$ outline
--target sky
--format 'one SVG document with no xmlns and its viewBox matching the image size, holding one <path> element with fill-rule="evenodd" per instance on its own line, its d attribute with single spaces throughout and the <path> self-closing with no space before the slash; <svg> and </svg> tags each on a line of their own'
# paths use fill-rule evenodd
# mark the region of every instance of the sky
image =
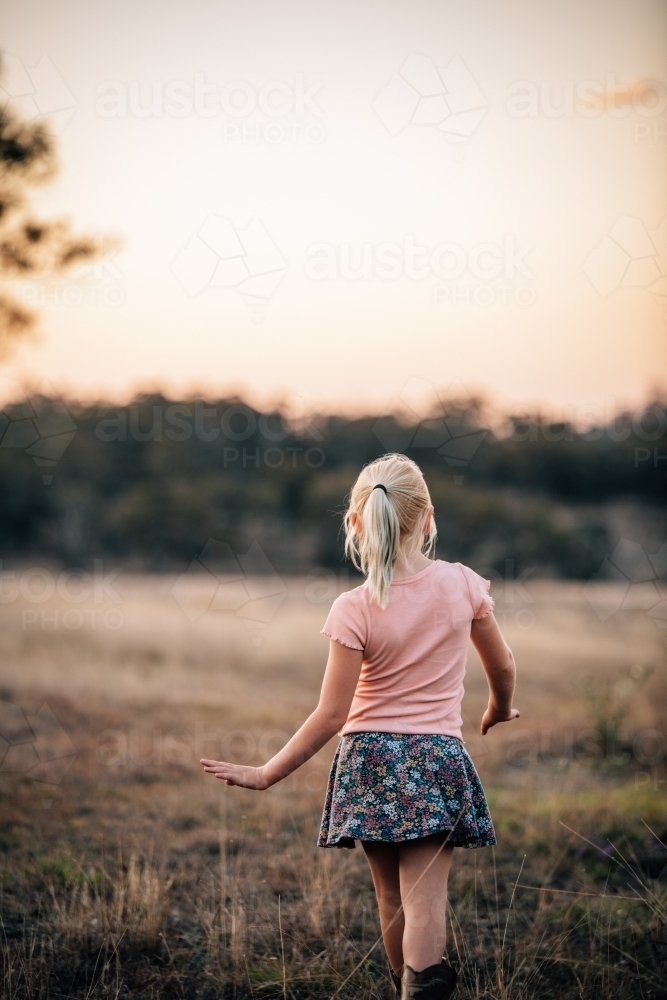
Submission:
<svg viewBox="0 0 667 1000">
<path fill-rule="evenodd" d="M 635 404 L 667 386 L 667 268 L 666 195 L 667 109 L 666 7 L 660 0 L 414 0 L 407 2 L 288 0 L 115 0 L 3 0 L 4 90 L 26 118 L 46 116 L 58 136 L 60 171 L 57 180 L 34 194 L 35 209 L 45 217 L 68 217 L 77 231 L 114 235 L 122 246 L 108 260 L 59 281 L 16 288 L 21 300 L 41 310 L 40 334 L 0 368 L 0 374 L 32 384 L 46 378 L 57 390 L 81 396 L 124 399 L 137 390 L 240 392 L 253 401 L 299 400 L 302 405 L 358 412 L 384 406 L 415 378 L 444 391 L 453 383 L 509 406 L 519 402 L 574 414 Z"/>
</svg>

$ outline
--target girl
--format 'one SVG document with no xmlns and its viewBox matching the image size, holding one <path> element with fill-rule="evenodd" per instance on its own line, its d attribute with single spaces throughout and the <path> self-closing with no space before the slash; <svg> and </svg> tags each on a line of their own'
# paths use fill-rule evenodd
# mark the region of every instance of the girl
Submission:
<svg viewBox="0 0 667 1000">
<path fill-rule="evenodd" d="M 284 748 L 259 768 L 203 759 L 204 770 L 233 785 L 263 790 L 280 781 L 315 754 L 340 730 L 341 738 L 331 768 L 318 844 L 322 847 L 353 848 L 359 839 L 368 859 L 377 897 L 383 939 L 397 993 L 405 1000 L 447 1000 L 455 989 L 456 971 L 443 960 L 446 933 L 445 914 L 447 881 L 454 847 L 476 848 L 497 843 L 481 782 L 461 740 L 461 706 L 468 643 L 471 638 L 487 674 L 490 696 L 481 724 L 482 735 L 498 723 L 519 717 L 512 704 L 515 681 L 515 663 L 493 616 L 488 582 L 467 567 L 429 558 L 435 544 L 436 530 L 429 492 L 419 467 L 404 455 L 390 454 L 365 466 L 354 485 L 345 522 L 345 551 L 367 578 L 364 584 L 336 598 L 322 631 L 330 638 L 330 649 L 318 706 Z"/>
</svg>

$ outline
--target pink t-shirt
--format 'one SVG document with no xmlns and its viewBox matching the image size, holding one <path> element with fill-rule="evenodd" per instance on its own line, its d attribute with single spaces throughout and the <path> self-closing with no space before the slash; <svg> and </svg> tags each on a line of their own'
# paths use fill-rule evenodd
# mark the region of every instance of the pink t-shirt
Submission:
<svg viewBox="0 0 667 1000">
<path fill-rule="evenodd" d="M 488 594 L 490 582 L 462 564 L 435 560 L 418 574 L 392 581 L 387 609 L 382 610 L 371 598 L 366 584 L 341 594 L 334 602 L 321 632 L 344 645 L 364 652 L 361 671 L 348 717 L 341 734 L 366 731 L 418 734 L 439 734 L 461 738 L 461 704 L 464 692 L 463 682 L 472 620 L 482 618 L 490 613 L 495 604 Z"/>
</svg>

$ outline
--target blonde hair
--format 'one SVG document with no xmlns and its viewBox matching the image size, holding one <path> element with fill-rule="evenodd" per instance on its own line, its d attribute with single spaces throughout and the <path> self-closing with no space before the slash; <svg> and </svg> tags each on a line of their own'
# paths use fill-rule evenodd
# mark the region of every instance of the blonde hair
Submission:
<svg viewBox="0 0 667 1000">
<path fill-rule="evenodd" d="M 345 552 L 354 564 L 366 577 L 372 597 L 382 610 L 387 607 L 394 568 L 399 552 L 408 559 L 420 553 L 430 555 L 435 544 L 437 531 L 433 516 L 427 516 L 431 506 L 431 498 L 422 473 L 417 464 L 404 455 L 392 453 L 374 461 L 365 466 L 353 486 L 344 520 Z M 359 519 L 359 533 L 352 522 L 354 514 Z"/>
</svg>

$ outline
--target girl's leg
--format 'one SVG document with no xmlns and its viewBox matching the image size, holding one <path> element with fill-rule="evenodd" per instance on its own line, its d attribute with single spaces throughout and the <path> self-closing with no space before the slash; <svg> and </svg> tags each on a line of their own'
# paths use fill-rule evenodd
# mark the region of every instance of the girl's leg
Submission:
<svg viewBox="0 0 667 1000">
<path fill-rule="evenodd" d="M 444 954 L 446 942 L 446 921 L 447 881 L 454 848 L 447 844 L 443 845 L 447 835 L 443 833 L 399 843 L 399 891 L 403 903 L 405 927 L 403 935 L 402 947 L 403 961 L 416 972 L 441 962 Z"/>
<path fill-rule="evenodd" d="M 404 916 L 402 912 L 396 917 L 401 904 L 399 869 L 399 844 L 367 841 L 362 843 L 371 870 L 377 899 L 384 946 L 392 969 L 400 978 L 403 968 L 403 953 L 402 944 L 404 932 Z"/>
</svg>

